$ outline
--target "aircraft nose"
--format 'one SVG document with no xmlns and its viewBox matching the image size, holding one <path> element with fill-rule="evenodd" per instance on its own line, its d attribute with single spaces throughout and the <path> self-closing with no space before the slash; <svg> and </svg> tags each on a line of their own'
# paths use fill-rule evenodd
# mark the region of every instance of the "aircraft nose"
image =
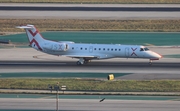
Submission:
<svg viewBox="0 0 180 111">
<path fill-rule="evenodd" d="M 159 54 L 155 52 L 153 52 L 151 53 L 152 57 L 152 60 L 159 60 L 161 57 L 162 59 L 162 55 Z"/>
</svg>

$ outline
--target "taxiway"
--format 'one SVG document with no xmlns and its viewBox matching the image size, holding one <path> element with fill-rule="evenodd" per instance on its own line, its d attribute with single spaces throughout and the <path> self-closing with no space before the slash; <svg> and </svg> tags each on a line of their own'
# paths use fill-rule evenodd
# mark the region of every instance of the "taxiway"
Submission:
<svg viewBox="0 0 180 111">
<path fill-rule="evenodd" d="M 179 111 L 180 105 L 179 107 L 180 102 L 178 101 L 155 101 L 151 100 L 147 101 L 143 100 L 108 100 L 108 99 L 102 102 L 99 102 L 99 99 L 60 99 L 59 102 L 59 110 L 62 111 L 129 111 L 127 110 L 134 111 L 171 111 Z M 0 109 L 7 110 L 12 110 L 16 109 L 16 111 L 19 110 L 49 110 L 47 111 L 55 110 L 56 108 L 56 103 L 55 99 L 44 99 L 46 98 L 38 99 L 25 98 L 23 99 L 5 98 L 1 98 L 0 101 Z"/>
<path fill-rule="evenodd" d="M 0 58 L 0 67 L 1 67 L 0 71 L 1 73 L 22 72 L 96 72 L 117 73 L 131 73 L 133 74 L 123 76 L 118 78 L 119 79 L 141 79 L 139 80 L 146 79 L 180 79 L 179 69 L 180 65 L 180 59 L 178 58 L 163 58 L 157 61 L 154 61 L 152 65 L 149 65 L 149 60 L 143 59 L 131 59 L 121 58 L 102 60 L 95 60 L 85 65 L 77 66 L 76 63 L 77 59 L 67 58 L 69 57 L 58 56 L 54 56 L 42 53 L 31 48 L 12 48 L 10 49 L 0 49 L 1 53 Z M 179 48 L 162 47 L 158 47 L 154 48 L 150 48 L 163 55 L 170 54 L 178 54 L 179 52 Z"/>
</svg>

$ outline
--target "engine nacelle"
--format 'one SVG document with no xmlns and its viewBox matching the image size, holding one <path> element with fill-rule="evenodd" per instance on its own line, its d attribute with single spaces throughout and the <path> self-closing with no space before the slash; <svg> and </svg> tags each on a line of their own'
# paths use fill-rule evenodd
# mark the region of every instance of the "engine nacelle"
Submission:
<svg viewBox="0 0 180 111">
<path fill-rule="evenodd" d="M 68 49 L 68 45 L 65 43 L 45 43 L 43 46 L 43 48 L 48 49 L 46 50 L 59 51 L 67 51 Z"/>
</svg>

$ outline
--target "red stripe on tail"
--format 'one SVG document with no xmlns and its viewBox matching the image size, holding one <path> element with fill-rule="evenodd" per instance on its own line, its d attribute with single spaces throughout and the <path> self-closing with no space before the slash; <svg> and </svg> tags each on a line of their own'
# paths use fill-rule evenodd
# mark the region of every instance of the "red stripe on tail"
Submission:
<svg viewBox="0 0 180 111">
<path fill-rule="evenodd" d="M 33 42 L 35 43 L 39 50 L 43 50 L 42 49 L 39 45 L 37 41 L 33 38 L 31 42 L 30 43 L 31 46 Z M 33 33 L 31 30 L 28 30 L 33 37 L 35 37 L 37 33 L 39 33 L 37 29 L 36 32 Z"/>
<path fill-rule="evenodd" d="M 33 41 L 35 43 L 39 50 L 43 50 L 42 49 L 39 45 L 37 41 L 34 39 L 30 42 L 30 45 L 32 45 Z"/>
<path fill-rule="evenodd" d="M 33 33 L 31 30 L 28 30 L 33 37 L 36 36 L 37 33 L 39 33 L 37 29 L 36 32 Z"/>
</svg>

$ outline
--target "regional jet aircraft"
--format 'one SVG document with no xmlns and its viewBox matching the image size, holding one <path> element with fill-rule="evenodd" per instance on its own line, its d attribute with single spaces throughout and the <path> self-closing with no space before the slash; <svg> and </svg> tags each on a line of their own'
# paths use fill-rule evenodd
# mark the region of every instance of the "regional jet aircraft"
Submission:
<svg viewBox="0 0 180 111">
<path fill-rule="evenodd" d="M 153 60 L 158 60 L 163 57 L 155 52 L 151 51 L 147 48 L 143 46 L 137 45 L 131 45 L 111 44 L 90 44 L 80 43 L 76 43 L 69 41 L 60 41 L 58 42 L 44 39 L 34 25 L 22 25 L 16 27 L 19 28 L 25 29 L 26 32 L 29 40 L 30 46 L 35 49 L 39 51 L 41 51 L 48 54 L 60 56 L 64 56 L 80 59 L 77 61 L 77 65 L 87 64 L 90 60 L 117 58 L 138 58 L 149 59 L 149 63 L 151 64 Z"/>
</svg>

